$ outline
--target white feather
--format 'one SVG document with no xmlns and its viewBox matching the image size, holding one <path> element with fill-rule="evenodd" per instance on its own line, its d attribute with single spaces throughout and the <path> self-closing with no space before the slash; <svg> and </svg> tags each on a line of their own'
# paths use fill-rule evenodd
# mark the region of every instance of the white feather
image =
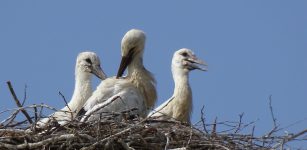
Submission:
<svg viewBox="0 0 307 150">
<path fill-rule="evenodd" d="M 148 116 L 159 119 L 170 119 L 190 123 L 190 117 L 192 110 L 192 92 L 189 83 L 189 73 L 191 70 L 198 69 L 205 71 L 207 69 L 197 66 L 195 63 L 203 65 L 207 65 L 204 62 L 197 58 L 191 50 L 183 48 L 179 50 L 174 53 L 172 61 L 172 72 L 175 85 L 173 96 L 166 101 L 151 112 Z"/>
<path fill-rule="evenodd" d="M 47 118 L 40 119 L 37 123 L 38 127 L 44 127 L 48 122 L 52 120 L 56 120 L 58 123 L 62 125 L 71 120 L 75 118 L 76 115 L 85 103 L 88 98 L 92 95 L 92 82 L 91 84 L 92 73 L 102 79 L 105 79 L 106 77 L 100 66 L 100 60 L 98 56 L 94 53 L 92 52 L 83 52 L 78 55 L 76 62 L 75 73 L 75 87 L 73 95 L 69 103 L 68 102 L 68 107 L 66 106 L 60 110 L 52 114 Z"/>
<path fill-rule="evenodd" d="M 132 29 L 126 33 L 122 40 L 122 63 L 125 58 L 131 58 L 131 62 L 127 65 L 128 71 L 127 77 L 122 78 L 118 78 L 113 77 L 107 79 L 100 84 L 89 99 L 84 106 L 84 110 L 86 111 L 86 115 L 92 114 L 91 117 L 85 116 L 80 120 L 84 121 L 88 121 L 97 120 L 100 116 L 102 112 L 116 112 L 118 113 L 126 110 L 130 108 L 137 108 L 136 114 L 145 117 L 147 114 L 149 109 L 152 108 L 155 103 L 157 96 L 155 86 L 155 81 L 150 72 L 146 70 L 143 64 L 142 59 L 144 50 L 145 42 L 145 34 L 143 31 Z M 114 97 L 120 97 L 120 100 L 116 100 L 111 102 Z M 96 108 L 109 104 L 102 108 L 96 112 Z M 92 115 L 93 111 L 97 113 L 93 114 Z M 88 120 L 84 119 L 88 117 Z"/>
</svg>

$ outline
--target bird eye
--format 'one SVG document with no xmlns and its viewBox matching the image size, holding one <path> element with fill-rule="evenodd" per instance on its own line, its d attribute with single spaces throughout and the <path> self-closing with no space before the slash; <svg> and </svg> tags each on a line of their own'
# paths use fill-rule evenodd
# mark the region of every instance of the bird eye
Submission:
<svg viewBox="0 0 307 150">
<path fill-rule="evenodd" d="M 88 58 L 84 60 L 86 61 L 86 62 L 90 64 L 92 64 L 92 61 Z"/>
<path fill-rule="evenodd" d="M 185 57 L 189 55 L 185 52 L 184 51 L 181 55 Z"/>
</svg>

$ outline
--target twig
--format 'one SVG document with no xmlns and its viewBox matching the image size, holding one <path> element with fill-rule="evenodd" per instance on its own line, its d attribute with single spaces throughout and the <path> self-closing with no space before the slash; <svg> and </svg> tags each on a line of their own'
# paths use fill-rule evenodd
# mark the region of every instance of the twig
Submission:
<svg viewBox="0 0 307 150">
<path fill-rule="evenodd" d="M 19 111 L 20 110 L 16 110 L 11 114 L 13 115 L 11 115 L 6 119 L 1 122 L 1 124 L 4 124 L 5 123 L 8 125 L 9 124 L 15 119 Z M 9 122 L 7 123 L 5 122 Z M 6 128 L 6 125 L 5 126 Z"/>
<path fill-rule="evenodd" d="M 4 127 L 16 127 L 17 126 L 25 123 L 29 121 L 26 120 L 28 119 L 21 121 L 14 124 L 8 124 Z"/>
<path fill-rule="evenodd" d="M 22 107 L 19 107 L 11 110 L 17 110 L 21 111 L 21 109 L 25 109 L 32 108 L 36 107 L 47 108 L 54 111 L 60 111 L 62 110 L 58 110 L 55 108 L 45 104 L 35 104 L 26 106 Z M 62 112 L 66 112 L 68 111 L 64 111 Z"/>
<path fill-rule="evenodd" d="M 273 128 L 266 136 L 266 137 L 270 137 L 275 131 L 276 133 L 276 129 L 279 128 L 277 126 L 277 122 L 276 124 L 277 119 L 275 118 L 272 105 L 272 95 L 270 95 L 269 98 L 269 107 L 271 115 L 273 122 Z"/>
<path fill-rule="evenodd" d="M 189 139 L 186 146 L 187 148 L 191 142 L 193 134 L 193 127 L 194 126 L 190 125 L 191 130 L 190 128 L 190 134 Z"/>
<path fill-rule="evenodd" d="M 61 96 L 64 101 L 66 106 L 67 106 L 70 111 L 71 111 L 71 110 L 68 105 L 68 101 L 67 103 L 65 96 L 59 91 L 59 95 Z"/>
<path fill-rule="evenodd" d="M 7 133 L 21 133 L 25 134 L 25 130 L 19 129 L 0 129 L 0 133 L 4 133 L 2 132 Z"/>
<path fill-rule="evenodd" d="M 284 130 L 293 126 L 301 123 L 307 120 L 307 116 L 306 118 L 299 120 L 284 127 L 278 129 L 277 131 Z"/>
<path fill-rule="evenodd" d="M 127 145 L 128 144 L 124 142 L 124 141 L 120 139 L 118 142 L 122 145 L 125 150 L 133 150 L 135 149 L 130 147 Z"/>
<path fill-rule="evenodd" d="M 274 124 L 274 128 L 277 127 L 276 120 L 277 122 L 277 120 L 274 115 L 272 104 L 272 95 L 270 95 L 269 98 L 269 106 L 271 114 L 272 119 Z"/>
<path fill-rule="evenodd" d="M 37 107 L 34 107 L 34 109 L 35 121 L 36 123 L 38 121 L 37 112 Z"/>
<path fill-rule="evenodd" d="M 285 143 L 291 141 L 300 136 L 306 133 L 307 133 L 307 129 L 304 130 L 298 133 L 293 135 L 289 138 L 287 138 L 285 139 Z"/>
<path fill-rule="evenodd" d="M 7 84 L 11 93 L 16 104 L 19 108 L 20 108 L 24 107 L 20 104 L 20 102 L 17 97 L 12 86 L 10 81 L 7 81 Z M 25 116 L 31 125 L 33 122 L 31 119 L 31 118 L 25 109 L 21 109 L 21 111 Z"/>
<path fill-rule="evenodd" d="M 278 144 L 277 144 L 272 148 L 275 149 L 279 147 L 283 147 L 283 145 L 290 141 L 291 141 L 300 136 L 306 133 L 307 133 L 307 129 L 301 131 L 300 132 L 289 137 L 287 137 L 283 139 L 282 138 L 282 142 Z"/>
<path fill-rule="evenodd" d="M 255 125 L 254 125 L 252 129 L 251 137 L 252 137 L 254 137 Z M 250 141 L 250 147 L 252 148 L 253 143 L 253 139 L 251 138 Z"/>
<path fill-rule="evenodd" d="M 49 138 L 45 140 L 40 141 L 35 143 L 27 143 L 16 145 L 8 144 L 0 142 L 0 147 L 3 147 L 9 149 L 25 149 L 27 148 L 32 149 L 40 147 L 44 145 L 47 145 L 51 143 L 63 140 L 71 140 L 77 138 L 79 136 L 83 138 L 87 138 L 88 140 L 93 140 L 93 138 L 87 135 L 82 134 L 78 135 L 72 134 L 65 134 L 63 135 L 57 136 Z M 88 139 L 89 137 L 90 139 Z"/>
<path fill-rule="evenodd" d="M 102 103 L 95 106 L 95 108 L 93 108 L 90 112 L 86 112 L 86 114 L 81 120 L 81 122 L 86 122 L 90 116 L 98 111 L 103 108 L 107 106 L 113 102 L 114 101 L 118 99 L 122 99 L 121 98 L 120 96 L 116 96 L 108 102 L 106 100 L 106 103 Z"/>
<path fill-rule="evenodd" d="M 165 133 L 166 141 L 165 147 L 164 150 L 168 150 L 168 148 L 170 141 L 169 133 Z"/>
<path fill-rule="evenodd" d="M 213 125 L 211 135 L 213 138 L 216 137 L 216 133 L 217 133 L 216 129 L 217 123 L 217 117 L 216 117 Z"/>
<path fill-rule="evenodd" d="M 152 114 L 151 112 L 149 116 L 148 117 L 148 118 L 151 117 L 158 112 L 164 115 L 166 114 L 161 113 L 160 111 L 162 110 L 167 106 L 173 101 L 174 97 L 172 97 L 172 99 L 168 101 L 166 105 L 165 105 L 160 109 L 158 110 L 152 109 Z M 167 116 L 168 115 L 166 115 L 166 116 Z"/>
<path fill-rule="evenodd" d="M 40 110 L 38 120 L 40 120 L 42 115 L 43 109 L 45 107 L 40 107 Z M 55 108 L 54 107 L 54 109 L 55 109 Z"/>
<path fill-rule="evenodd" d="M 239 121 L 238 126 L 234 133 L 238 133 L 241 129 L 242 120 L 244 113 L 244 112 L 240 114 L 239 115 Z"/>
<path fill-rule="evenodd" d="M 133 126 L 125 129 L 115 134 L 109 136 L 101 140 L 96 142 L 90 146 L 88 147 L 84 147 L 80 150 L 91 150 L 95 148 L 95 147 L 101 143 L 102 143 L 109 140 L 110 139 L 121 135 L 139 126 L 136 126 L 143 123 L 148 119 L 146 118 L 144 119 Z"/>
<path fill-rule="evenodd" d="M 25 83 L 24 94 L 24 100 L 23 98 L 22 106 L 24 106 L 24 104 L 27 98 L 27 85 Z"/>
<path fill-rule="evenodd" d="M 204 104 L 201 110 L 201 120 L 204 131 L 208 134 L 209 133 L 206 127 L 205 121 L 204 108 L 205 107 Z"/>
<path fill-rule="evenodd" d="M 66 100 L 65 96 L 59 91 L 59 94 L 63 99 L 67 108 L 68 108 L 71 116 L 71 120 L 73 120 L 73 113 L 69 106 L 67 101 Z"/>
<path fill-rule="evenodd" d="M 217 147 L 220 147 L 226 150 L 231 150 L 225 146 L 215 143 L 214 145 Z"/>
<path fill-rule="evenodd" d="M 253 124 L 256 124 L 254 123 L 258 120 L 260 119 L 258 119 L 254 121 L 252 121 L 246 124 L 242 127 L 241 126 L 241 130 Z"/>
</svg>

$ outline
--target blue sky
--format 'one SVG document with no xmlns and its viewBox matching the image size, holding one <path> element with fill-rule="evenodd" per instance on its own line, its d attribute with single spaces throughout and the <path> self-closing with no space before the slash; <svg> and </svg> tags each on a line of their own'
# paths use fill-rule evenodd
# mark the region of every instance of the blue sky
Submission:
<svg viewBox="0 0 307 150">
<path fill-rule="evenodd" d="M 147 35 L 147 39 L 144 60 L 145 66 L 156 76 L 159 99 L 157 105 L 169 98 L 173 91 L 173 83 L 170 68 L 171 59 L 174 51 L 184 47 L 192 49 L 198 57 L 208 62 L 209 66 L 209 72 L 192 71 L 190 77 L 190 83 L 192 87 L 194 108 L 192 122 L 200 121 L 200 108 L 205 105 L 206 118 L 212 123 L 216 116 L 221 121 L 238 121 L 238 114 L 245 112 L 244 123 L 256 120 L 256 132 L 260 135 L 269 131 L 272 127 L 272 120 L 270 115 L 268 97 L 272 94 L 273 106 L 278 123 L 283 127 L 300 120 L 300 123 L 285 129 L 282 131 L 296 132 L 303 129 L 307 126 L 307 25 L 307 2 L 302 0 L 292 1 L 261 1 L 190 1 L 130 2 L 115 1 L 111 2 L 93 1 L 18 1 L 0 1 L 0 8 L 0 65 L 1 69 L 0 78 L 0 110 L 16 107 L 6 86 L 6 81 L 11 80 L 20 99 L 23 95 L 24 85 L 28 86 L 27 92 L 28 96 L 26 104 L 45 103 L 60 108 L 65 105 L 57 91 L 61 91 L 69 100 L 72 94 L 74 86 L 74 67 L 77 54 L 82 51 L 89 50 L 96 52 L 101 57 L 103 70 L 110 76 L 115 75 L 120 61 L 120 42 L 123 35 L 131 28 L 143 29 Z M 1 120 L 6 117 L 3 113 Z"/>
</svg>

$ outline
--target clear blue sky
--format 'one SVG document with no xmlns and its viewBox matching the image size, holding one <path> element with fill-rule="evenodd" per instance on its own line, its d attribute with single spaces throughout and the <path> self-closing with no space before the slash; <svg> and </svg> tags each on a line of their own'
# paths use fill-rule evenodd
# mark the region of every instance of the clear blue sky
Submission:
<svg viewBox="0 0 307 150">
<path fill-rule="evenodd" d="M 142 29 L 147 33 L 147 39 L 144 60 L 145 66 L 156 76 L 160 104 L 171 96 L 173 91 L 173 83 L 170 68 L 171 59 L 174 51 L 184 47 L 194 50 L 197 56 L 208 62 L 209 66 L 209 72 L 192 71 L 190 77 L 190 83 L 192 87 L 194 107 L 192 121 L 196 122 L 200 120 L 200 108 L 205 105 L 207 121 L 212 123 L 216 116 L 221 121 L 238 121 L 238 114 L 245 112 L 244 123 L 259 119 L 256 123 L 256 131 L 260 135 L 269 131 L 273 127 L 268 104 L 268 97 L 272 95 L 274 111 L 279 124 L 283 127 L 300 120 L 305 120 L 282 131 L 298 132 L 307 126 L 307 14 L 307 2 L 302 0 L 292 1 L 267 0 L 251 1 L 241 1 L 170 1 L 150 2 L 136 1 L 132 2 L 116 1 L 111 2 L 91 1 L 4 1 L 0 1 L 0 69 L 0 110 L 16 107 L 6 86 L 6 81 L 11 80 L 18 95 L 22 100 L 24 84 L 28 85 L 28 98 L 25 104 L 44 103 L 60 108 L 65 105 L 57 91 L 61 91 L 69 100 L 72 94 L 74 86 L 74 70 L 75 60 L 78 53 L 85 50 L 91 50 L 95 52 L 101 57 L 103 68 L 109 76 L 115 75 L 120 61 L 120 41 L 125 32 L 132 28 Z M 1 120 L 7 116 L 1 115 Z"/>
</svg>

